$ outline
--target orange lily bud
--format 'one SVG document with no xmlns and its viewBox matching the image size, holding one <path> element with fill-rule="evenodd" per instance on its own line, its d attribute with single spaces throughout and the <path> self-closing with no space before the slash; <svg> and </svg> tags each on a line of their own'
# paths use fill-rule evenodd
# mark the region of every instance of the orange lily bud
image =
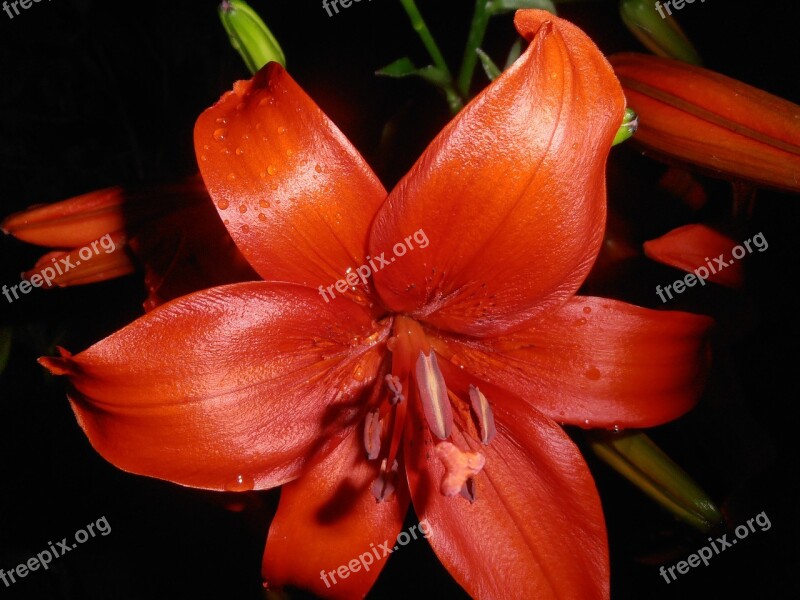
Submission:
<svg viewBox="0 0 800 600">
<path fill-rule="evenodd" d="M 690 163 L 716 178 L 749 180 L 761 186 L 800 192 L 800 106 L 743 83 L 706 69 L 665 58 L 633 53 L 613 55 L 610 60 L 623 86 L 629 105 L 639 113 L 640 127 L 635 140 L 656 156 L 669 162 Z"/>
</svg>

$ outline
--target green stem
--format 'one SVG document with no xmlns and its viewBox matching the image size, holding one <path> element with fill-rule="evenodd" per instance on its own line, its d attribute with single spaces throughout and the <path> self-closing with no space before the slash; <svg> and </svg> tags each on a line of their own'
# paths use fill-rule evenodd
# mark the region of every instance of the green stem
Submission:
<svg viewBox="0 0 800 600">
<path fill-rule="evenodd" d="M 480 46 L 482 42 L 487 28 L 490 15 L 487 0 L 476 0 L 474 13 L 458 79 L 458 88 L 463 97 L 468 97 L 474 71 L 477 61 L 477 55 L 476 51 Z"/>
<path fill-rule="evenodd" d="M 436 67 L 446 76 L 447 83 L 440 85 L 445 92 L 450 110 L 453 115 L 457 114 L 463 106 L 463 99 L 454 86 L 452 75 L 446 62 L 438 46 L 415 3 L 415 0 L 399 0 L 405 10 L 411 22 L 413 29 L 416 31 L 427 50 Z"/>
</svg>

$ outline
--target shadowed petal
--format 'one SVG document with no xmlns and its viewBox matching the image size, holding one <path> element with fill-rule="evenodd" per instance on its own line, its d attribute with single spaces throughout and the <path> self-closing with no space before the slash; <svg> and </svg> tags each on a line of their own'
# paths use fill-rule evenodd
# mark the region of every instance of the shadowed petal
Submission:
<svg viewBox="0 0 800 600">
<path fill-rule="evenodd" d="M 67 375 L 74 390 L 70 395 L 75 415 L 97 452 L 123 470 L 208 489 L 266 489 L 296 478 L 316 453 L 323 451 L 332 434 L 343 436 L 355 426 L 362 410 L 360 396 L 370 389 L 381 357 L 378 342 L 386 336 L 386 327 L 376 326 L 362 308 L 344 299 L 326 305 L 314 291 L 292 285 L 260 282 L 231 285 L 193 294 L 164 305 L 78 355 L 39 359 L 54 374 Z"/>
<path fill-rule="evenodd" d="M 707 335 L 713 322 L 710 318 L 689 313 L 656 311 L 605 298 L 576 297 L 529 330 L 485 341 L 466 342 L 451 338 L 436 343 L 437 350 L 479 379 L 492 383 L 522 398 L 555 421 L 584 427 L 611 428 L 651 427 L 677 418 L 693 407 L 701 393 L 710 359 Z"/>
<path fill-rule="evenodd" d="M 380 461 L 366 461 L 360 431 L 356 430 L 322 461 L 295 481 L 283 486 L 278 512 L 270 527 L 265 553 L 262 573 L 270 588 L 292 585 L 308 590 L 321 597 L 343 599 L 364 598 L 388 560 L 380 546 L 384 541 L 393 544 L 401 528 L 410 501 L 404 481 L 387 501 L 377 502 L 370 489 L 379 472 Z M 347 565 L 347 576 L 343 579 L 336 568 Z"/>
<path fill-rule="evenodd" d="M 437 457 L 430 434 L 419 435 L 406 446 L 407 473 L 415 511 L 432 532 L 429 541 L 440 560 L 457 582 L 476 600 L 492 600 L 497 598 L 585 600 L 609 598 L 609 564 L 604 518 L 595 485 L 579 451 L 559 426 L 525 403 L 492 386 L 481 383 L 480 387 L 493 402 L 498 436 L 486 447 L 457 427 L 451 441 L 465 451 L 485 455 L 485 466 L 474 479 L 474 503 L 460 496 L 445 497 L 438 491 L 445 469 Z M 442 364 L 449 384 L 456 382 L 455 391 L 465 395 L 466 379 L 452 365 Z M 417 410 L 416 427 L 418 432 L 426 431 Z"/>
<path fill-rule="evenodd" d="M 332 284 L 344 277 L 346 270 L 364 264 L 367 228 L 386 193 L 382 185 L 347 139 L 277 63 L 270 63 L 250 80 L 236 82 L 233 89 L 199 117 L 195 127 L 195 148 L 202 176 L 225 224 L 242 252 L 257 272 L 265 279 L 285 281 L 314 287 Z"/>
<path fill-rule="evenodd" d="M 521 58 L 463 110 L 438 136 L 394 190 L 377 215 L 368 244 L 373 257 L 383 252 L 397 260 L 374 275 L 376 288 L 387 307 L 453 332 L 484 336 L 517 329 L 544 311 L 554 308 L 575 292 L 587 274 L 599 250 L 605 219 L 605 160 L 624 113 L 624 97 L 612 70 L 592 41 L 575 26 L 544 11 L 518 11 L 515 25 L 532 42 Z M 430 246 L 416 248 L 403 256 L 393 257 L 393 248 L 420 229 L 430 238 Z"/>
<path fill-rule="evenodd" d="M 708 280 L 733 288 L 739 288 L 743 285 L 744 273 L 742 262 L 731 258 L 731 251 L 738 244 L 733 239 L 705 225 L 699 224 L 690 224 L 676 229 L 658 238 L 644 243 L 644 252 L 649 258 L 690 273 L 702 267 Z M 727 266 L 721 269 L 715 259 L 720 257 Z M 708 266 L 709 262 L 713 271 Z"/>
</svg>

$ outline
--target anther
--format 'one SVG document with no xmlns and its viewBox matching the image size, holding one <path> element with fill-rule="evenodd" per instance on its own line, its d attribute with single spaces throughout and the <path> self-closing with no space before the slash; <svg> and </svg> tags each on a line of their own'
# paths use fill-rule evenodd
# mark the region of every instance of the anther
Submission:
<svg viewBox="0 0 800 600">
<path fill-rule="evenodd" d="M 380 453 L 381 443 L 381 434 L 382 428 L 378 409 L 368 412 L 365 419 L 363 436 L 364 446 L 369 460 L 376 459 Z"/>
<path fill-rule="evenodd" d="M 428 357 L 420 350 L 415 369 L 417 387 L 428 425 L 433 434 L 443 440 L 450 436 L 453 424 L 453 415 L 443 376 L 439 368 L 435 352 L 431 351 Z"/>
<path fill-rule="evenodd" d="M 403 387 L 399 377 L 391 374 L 386 374 L 385 380 L 389 389 L 393 394 L 389 401 L 393 406 L 405 399 L 405 397 L 402 392 Z"/>
<path fill-rule="evenodd" d="M 469 391 L 469 395 L 472 408 L 477 417 L 480 428 L 481 441 L 485 445 L 489 444 L 496 434 L 496 430 L 493 413 L 488 401 L 482 392 L 476 387 L 470 384 Z"/>
</svg>

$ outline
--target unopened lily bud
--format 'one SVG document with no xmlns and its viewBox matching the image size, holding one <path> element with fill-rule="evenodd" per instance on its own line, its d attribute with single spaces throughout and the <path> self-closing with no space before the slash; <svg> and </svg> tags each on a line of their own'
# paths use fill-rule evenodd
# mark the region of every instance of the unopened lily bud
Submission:
<svg viewBox="0 0 800 600">
<path fill-rule="evenodd" d="M 231 45 L 240 54 L 251 73 L 255 73 L 269 62 L 279 62 L 284 68 L 286 63 L 285 56 L 277 40 L 257 13 L 243 0 L 224 0 L 219 7 L 219 13 L 221 21 L 230 39 Z"/>
</svg>

